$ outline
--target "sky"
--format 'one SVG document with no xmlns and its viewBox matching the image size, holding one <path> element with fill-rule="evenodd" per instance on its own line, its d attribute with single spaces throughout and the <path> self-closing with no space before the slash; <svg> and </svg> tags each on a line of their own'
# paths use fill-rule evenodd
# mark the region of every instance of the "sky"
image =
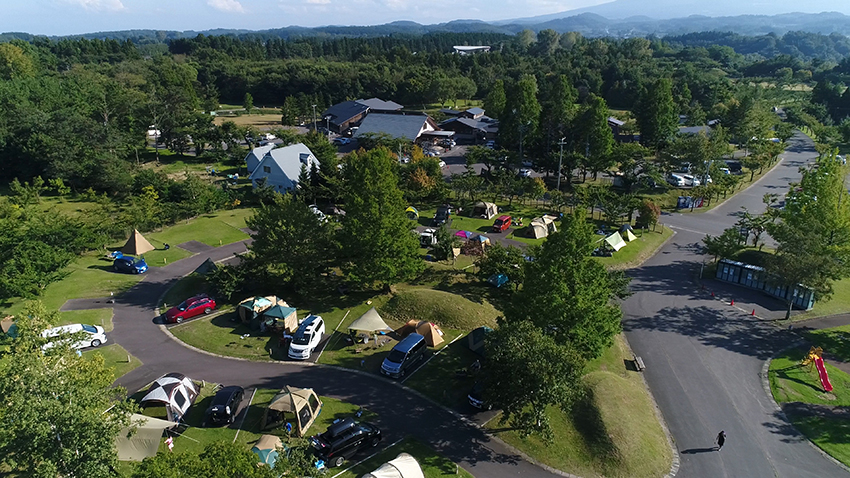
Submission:
<svg viewBox="0 0 850 478">
<path fill-rule="evenodd" d="M 0 0 L 0 32 L 22 32 L 47 35 L 63 35 L 134 29 L 175 30 L 205 30 L 217 28 L 259 30 L 296 25 L 309 27 L 327 25 L 374 25 L 403 20 L 413 21 L 422 24 L 442 23 L 458 19 L 472 19 L 492 21 L 548 14 L 607 3 L 612 0 L 295 0 Z M 848 0 L 819 0 L 828 9 L 848 12 Z"/>
</svg>

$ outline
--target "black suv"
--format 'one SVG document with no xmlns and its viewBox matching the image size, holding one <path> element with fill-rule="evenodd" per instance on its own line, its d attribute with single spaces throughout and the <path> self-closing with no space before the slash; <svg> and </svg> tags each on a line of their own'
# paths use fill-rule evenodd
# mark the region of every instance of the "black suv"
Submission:
<svg viewBox="0 0 850 478">
<path fill-rule="evenodd" d="M 447 205 L 442 206 L 438 207 L 432 221 L 432 226 L 440 226 L 444 224 L 449 228 L 451 224 L 451 207 Z"/>
<path fill-rule="evenodd" d="M 377 446 L 382 438 L 380 429 L 370 423 L 358 422 L 351 418 L 345 418 L 335 422 L 324 433 L 311 437 L 310 441 L 318 458 L 322 460 L 330 467 L 339 467 L 349 458 L 363 449 Z"/>
<path fill-rule="evenodd" d="M 206 411 L 204 421 L 204 426 L 213 426 L 228 425 L 232 423 L 238 413 L 238 409 L 244 395 L 244 388 L 237 386 L 228 386 L 220 389 L 214 397 L 210 406 Z"/>
</svg>

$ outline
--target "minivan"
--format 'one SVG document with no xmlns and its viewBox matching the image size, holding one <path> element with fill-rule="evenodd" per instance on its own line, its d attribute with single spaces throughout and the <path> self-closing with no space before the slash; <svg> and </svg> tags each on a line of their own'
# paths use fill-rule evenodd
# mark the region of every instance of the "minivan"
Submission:
<svg viewBox="0 0 850 478">
<path fill-rule="evenodd" d="M 108 340 L 107 339 L 103 327 L 84 324 L 71 324 L 49 329 L 42 332 L 42 338 L 54 338 L 56 339 L 43 345 L 41 349 L 46 350 L 55 346 L 57 342 L 64 342 L 71 338 L 72 334 L 81 336 L 71 343 L 71 347 L 75 349 L 80 349 L 88 347 L 97 347 Z"/>
<path fill-rule="evenodd" d="M 512 224 L 512 220 L 511 216 L 504 215 L 497 218 L 494 222 L 492 229 L 493 233 L 498 233 L 503 232 L 509 228 Z"/>
<path fill-rule="evenodd" d="M 313 352 L 320 342 L 325 332 L 325 326 L 322 317 L 317 315 L 310 315 L 302 321 L 292 338 L 288 352 L 288 357 L 297 360 L 304 360 L 309 359 Z"/>
<path fill-rule="evenodd" d="M 423 359 L 426 348 L 425 337 L 417 333 L 412 333 L 405 338 L 395 346 L 384 360 L 381 367 L 381 373 L 392 378 L 404 377 L 408 369 Z"/>
</svg>

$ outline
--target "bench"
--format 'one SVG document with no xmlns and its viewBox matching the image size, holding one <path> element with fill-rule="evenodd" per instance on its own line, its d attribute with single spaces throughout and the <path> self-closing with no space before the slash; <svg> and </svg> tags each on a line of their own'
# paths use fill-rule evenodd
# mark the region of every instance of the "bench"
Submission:
<svg viewBox="0 0 850 478">
<path fill-rule="evenodd" d="M 633 355 L 634 359 L 634 364 L 637 371 L 641 371 L 645 370 L 646 367 L 642 358 L 635 354 Z"/>
</svg>

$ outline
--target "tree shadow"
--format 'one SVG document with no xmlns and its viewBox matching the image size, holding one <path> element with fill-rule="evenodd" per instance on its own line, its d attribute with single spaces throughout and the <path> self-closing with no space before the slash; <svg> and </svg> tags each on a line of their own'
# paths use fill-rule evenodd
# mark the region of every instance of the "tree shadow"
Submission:
<svg viewBox="0 0 850 478">
<path fill-rule="evenodd" d="M 582 437 L 584 443 L 592 456 L 601 462 L 609 465 L 621 463 L 622 458 L 620 451 L 612 440 L 601 413 L 594 400 L 594 390 L 587 388 L 582 399 L 573 406 L 570 412 L 570 418 L 576 430 Z"/>
</svg>

